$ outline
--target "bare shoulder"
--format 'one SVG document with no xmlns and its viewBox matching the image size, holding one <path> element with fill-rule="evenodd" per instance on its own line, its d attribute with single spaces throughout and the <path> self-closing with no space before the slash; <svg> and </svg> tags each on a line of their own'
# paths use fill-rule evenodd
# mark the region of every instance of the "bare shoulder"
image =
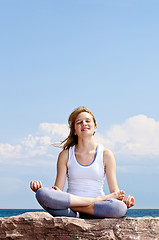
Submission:
<svg viewBox="0 0 159 240">
<path fill-rule="evenodd" d="M 105 166 L 111 163 L 115 163 L 115 160 L 114 155 L 112 151 L 106 148 L 104 148 L 103 153 L 103 161 Z"/>
<path fill-rule="evenodd" d="M 64 150 L 63 150 L 59 153 L 59 157 L 65 158 L 68 157 L 68 149 Z"/>
<path fill-rule="evenodd" d="M 59 162 L 67 163 L 68 161 L 69 153 L 67 148 L 66 150 L 62 150 L 59 154 L 58 161 Z"/>
<path fill-rule="evenodd" d="M 114 159 L 114 155 L 112 151 L 106 148 L 104 148 L 103 153 L 104 158 L 112 158 L 113 157 Z"/>
</svg>

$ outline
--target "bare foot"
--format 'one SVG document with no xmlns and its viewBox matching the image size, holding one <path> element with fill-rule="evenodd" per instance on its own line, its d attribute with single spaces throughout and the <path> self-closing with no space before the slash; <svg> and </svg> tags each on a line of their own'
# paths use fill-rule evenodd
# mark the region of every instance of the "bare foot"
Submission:
<svg viewBox="0 0 159 240">
<path fill-rule="evenodd" d="M 112 193 L 108 196 L 110 196 L 110 198 L 114 198 L 119 200 L 123 200 L 124 198 L 124 194 L 126 193 L 122 190 L 120 190 L 120 191 Z"/>
<path fill-rule="evenodd" d="M 95 198 L 95 201 L 105 201 L 111 198 L 114 198 L 122 201 L 124 198 L 124 194 L 126 193 L 122 190 L 119 190 L 121 191 L 111 193 L 111 194 L 104 196 L 99 196 Z"/>
<path fill-rule="evenodd" d="M 62 190 L 60 189 L 56 186 L 51 187 L 55 190 L 60 191 Z"/>
</svg>

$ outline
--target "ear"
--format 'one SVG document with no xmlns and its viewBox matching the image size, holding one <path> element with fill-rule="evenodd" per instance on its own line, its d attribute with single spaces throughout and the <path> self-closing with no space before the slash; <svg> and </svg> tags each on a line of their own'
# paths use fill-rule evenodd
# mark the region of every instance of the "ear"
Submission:
<svg viewBox="0 0 159 240">
<path fill-rule="evenodd" d="M 93 134 L 94 135 L 96 133 L 97 127 L 98 126 L 95 126 L 95 130 Z"/>
</svg>

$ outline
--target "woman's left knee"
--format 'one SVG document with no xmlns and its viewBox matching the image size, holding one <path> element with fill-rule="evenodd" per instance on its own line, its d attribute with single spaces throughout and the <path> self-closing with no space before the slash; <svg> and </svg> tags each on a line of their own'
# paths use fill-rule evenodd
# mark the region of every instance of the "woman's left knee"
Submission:
<svg viewBox="0 0 159 240">
<path fill-rule="evenodd" d="M 115 217 L 119 218 L 124 216 L 125 215 L 127 211 L 127 207 L 125 203 L 122 201 L 118 200 L 117 199 L 114 207 L 115 209 L 115 214 L 116 216 Z"/>
<path fill-rule="evenodd" d="M 96 202 L 94 205 L 94 216 L 97 217 L 104 218 L 102 217 L 115 218 L 119 218 L 124 216 L 127 210 L 127 207 L 125 203 L 116 199 L 115 199 L 112 198 L 102 202 Z"/>
</svg>

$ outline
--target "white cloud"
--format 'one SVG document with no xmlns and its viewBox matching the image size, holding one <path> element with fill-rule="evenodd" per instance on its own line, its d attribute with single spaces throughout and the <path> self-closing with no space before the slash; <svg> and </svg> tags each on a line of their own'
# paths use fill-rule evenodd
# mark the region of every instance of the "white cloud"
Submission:
<svg viewBox="0 0 159 240">
<path fill-rule="evenodd" d="M 30 134 L 22 141 L 22 148 L 25 153 L 30 156 L 42 155 L 47 154 L 47 151 L 48 147 L 51 143 L 51 138 L 47 136 L 41 136 L 43 137 L 35 136 L 35 137 Z"/>
<path fill-rule="evenodd" d="M 68 134 L 69 130 L 68 126 L 66 124 L 50 123 L 41 123 L 39 127 L 39 130 L 43 133 L 47 134 L 48 135 L 54 136 L 55 135 L 62 137 L 62 139 L 66 138 Z"/>
<path fill-rule="evenodd" d="M 144 115 L 137 115 L 126 120 L 123 124 L 119 125 L 113 125 L 105 134 L 97 133 L 95 134 L 95 138 L 97 142 L 102 144 L 106 147 L 112 150 L 116 155 L 120 156 L 132 156 L 138 156 L 139 158 L 144 157 L 148 157 L 159 156 L 159 122 L 155 121 L 155 119 L 149 118 Z M 21 142 L 16 145 L 12 145 L 8 143 L 0 143 L 0 162 L 19 164 L 26 164 L 25 158 L 27 160 L 27 164 L 30 165 L 37 164 L 37 162 L 42 165 L 46 162 L 48 165 L 53 163 L 54 160 L 57 159 L 57 151 L 55 148 L 51 147 L 51 143 L 65 139 L 67 137 L 69 130 L 67 124 L 47 123 L 40 123 L 38 133 L 34 136 L 30 134 L 24 138 Z"/>
<path fill-rule="evenodd" d="M 33 165 L 38 164 L 45 165 L 43 164 L 49 165 L 53 164 L 54 158 L 55 160 L 54 153 L 55 151 L 53 147 L 51 147 L 51 143 L 55 142 L 58 138 L 60 142 L 62 140 L 67 136 L 68 132 L 68 128 L 66 124 L 46 123 L 41 123 L 39 126 L 39 130 L 38 134 L 34 137 L 31 133 L 23 139 L 18 145 L 13 145 L 6 143 L 1 143 L 0 146 L 0 162 L 2 162 L 7 164 L 9 163 L 14 164 Z M 24 160 L 27 159 L 27 161 Z"/>
<path fill-rule="evenodd" d="M 17 158 L 21 157 L 20 156 L 20 154 L 22 147 L 20 144 L 18 145 L 13 146 L 13 145 L 6 143 L 8 144 L 0 144 L 0 154 L 1 158 L 11 158 L 13 156 Z"/>
<path fill-rule="evenodd" d="M 155 120 L 144 115 L 138 115 L 133 117 L 126 120 L 123 124 L 119 125 L 113 125 L 107 133 L 103 136 L 97 135 L 98 142 L 99 141 L 101 141 L 107 147 L 118 154 L 127 155 L 149 156 L 159 156 L 159 122 L 155 121 Z"/>
</svg>

